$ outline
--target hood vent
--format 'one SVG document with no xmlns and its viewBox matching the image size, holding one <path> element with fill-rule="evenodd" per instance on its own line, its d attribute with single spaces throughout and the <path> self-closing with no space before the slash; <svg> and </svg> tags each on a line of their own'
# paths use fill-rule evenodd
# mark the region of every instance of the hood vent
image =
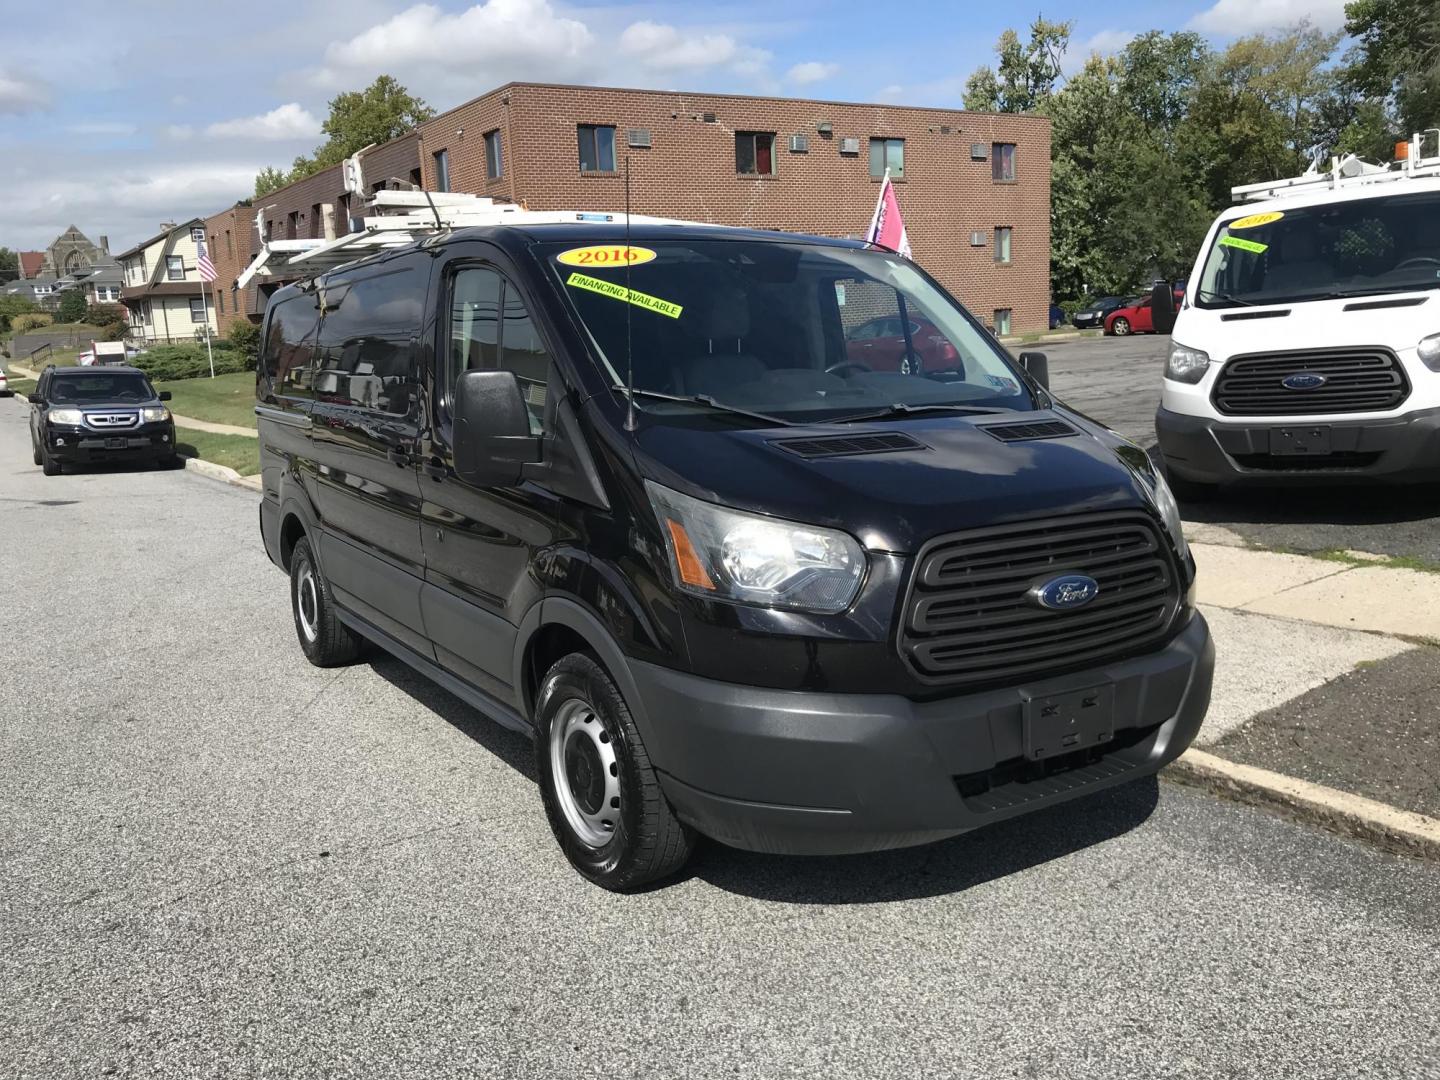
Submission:
<svg viewBox="0 0 1440 1080">
<path fill-rule="evenodd" d="M 1076 428 L 1059 419 L 1033 422 L 992 425 L 981 425 L 982 429 L 1001 442 L 1013 442 L 1060 438 L 1072 436 L 1079 434 Z"/>
<path fill-rule="evenodd" d="M 1221 316 L 1222 321 L 1238 321 L 1286 317 L 1291 314 L 1291 309 L 1283 309 L 1279 310 L 1255 311 L 1243 311 L 1226 314 Z"/>
<path fill-rule="evenodd" d="M 1347 312 L 1418 306 L 1427 302 L 1428 297 L 1409 297 L 1352 303 L 1344 305 L 1343 311 Z"/>
<path fill-rule="evenodd" d="M 774 440 L 772 445 L 803 458 L 810 459 L 841 456 L 851 456 L 925 449 L 924 445 L 907 435 L 896 432 L 884 433 L 828 436 L 800 439 Z"/>
</svg>

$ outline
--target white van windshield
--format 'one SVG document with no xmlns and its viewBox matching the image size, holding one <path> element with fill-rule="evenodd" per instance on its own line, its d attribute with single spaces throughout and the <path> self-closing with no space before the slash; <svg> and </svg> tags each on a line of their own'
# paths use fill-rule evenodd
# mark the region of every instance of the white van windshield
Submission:
<svg viewBox="0 0 1440 1080">
<path fill-rule="evenodd" d="M 1214 308 L 1338 298 L 1440 287 L 1440 191 L 1357 200 L 1253 213 L 1224 224 L 1214 238 L 1193 300 L 1199 307 Z"/>
<path fill-rule="evenodd" d="M 626 297 L 627 270 L 618 261 L 624 245 L 546 245 L 541 252 L 599 351 L 613 384 L 625 383 L 628 353 L 633 359 L 635 388 L 653 395 L 636 405 L 656 411 L 674 411 L 673 405 L 656 405 L 653 396 L 702 397 L 723 405 L 793 421 L 836 419 L 896 405 L 922 407 L 947 405 L 1014 410 L 1033 409 L 1033 398 L 1001 349 L 956 304 L 905 260 L 873 251 L 808 244 L 742 240 L 685 240 L 635 241 Z"/>
</svg>

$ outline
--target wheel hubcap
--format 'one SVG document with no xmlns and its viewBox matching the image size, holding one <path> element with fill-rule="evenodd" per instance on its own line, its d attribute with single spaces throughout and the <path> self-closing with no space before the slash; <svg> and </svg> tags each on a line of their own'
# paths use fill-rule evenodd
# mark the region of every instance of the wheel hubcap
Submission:
<svg viewBox="0 0 1440 1080">
<path fill-rule="evenodd" d="M 314 642 L 318 635 L 318 592 L 313 567 L 307 562 L 301 569 L 297 590 L 297 617 L 301 631 L 307 641 Z"/>
<path fill-rule="evenodd" d="M 550 727 L 549 754 L 555 798 L 570 830 L 586 846 L 599 849 L 609 842 L 618 824 L 620 809 L 619 769 L 613 740 L 591 705 L 581 699 L 571 699 L 562 705 Z"/>
</svg>

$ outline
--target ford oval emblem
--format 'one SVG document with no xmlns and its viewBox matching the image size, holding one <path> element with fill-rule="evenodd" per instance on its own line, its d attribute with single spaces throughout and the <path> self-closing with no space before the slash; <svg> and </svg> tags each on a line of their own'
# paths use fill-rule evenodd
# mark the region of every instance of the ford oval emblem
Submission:
<svg viewBox="0 0 1440 1080">
<path fill-rule="evenodd" d="M 1035 585 L 1029 591 L 1030 598 L 1041 607 L 1052 610 L 1070 610 L 1084 606 L 1093 601 L 1100 591 L 1098 583 L 1093 578 L 1080 574 L 1067 574 Z"/>
<path fill-rule="evenodd" d="M 1328 381 L 1327 376 L 1318 372 L 1302 371 L 1293 374 L 1282 380 L 1282 385 L 1286 388 L 1294 390 L 1309 390 L 1321 387 Z"/>
</svg>

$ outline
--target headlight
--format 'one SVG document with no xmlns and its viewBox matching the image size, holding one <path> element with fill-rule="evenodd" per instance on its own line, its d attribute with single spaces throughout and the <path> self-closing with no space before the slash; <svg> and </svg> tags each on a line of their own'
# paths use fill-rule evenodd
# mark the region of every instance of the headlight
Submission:
<svg viewBox="0 0 1440 1080">
<path fill-rule="evenodd" d="M 47 415 L 48 422 L 56 424 L 79 426 L 83 421 L 81 409 L 74 408 L 51 408 Z"/>
<path fill-rule="evenodd" d="M 1417 353 L 1421 361 L 1432 371 L 1440 371 L 1440 333 L 1420 340 L 1417 346 Z"/>
<path fill-rule="evenodd" d="M 145 407 L 141 409 L 141 423 L 151 423 L 160 422 L 168 419 L 170 415 L 168 408 L 161 406 Z"/>
<path fill-rule="evenodd" d="M 1172 380 L 1192 384 L 1200 383 L 1211 359 L 1204 351 L 1193 349 L 1173 341 L 1166 367 L 1165 377 Z"/>
<path fill-rule="evenodd" d="M 843 532 L 740 512 L 698 500 L 647 481 L 646 488 L 664 534 L 675 582 L 682 590 L 699 595 L 774 607 L 830 614 L 842 611 L 856 598 L 864 572 L 866 558 L 858 542 Z"/>
<path fill-rule="evenodd" d="M 1170 535 L 1178 553 L 1182 559 L 1188 554 L 1188 545 L 1183 533 L 1183 528 L 1179 506 L 1165 478 L 1159 471 L 1155 470 L 1153 474 L 1153 483 L 1152 488 L 1156 506 L 1160 513 L 1165 526 Z"/>
</svg>

